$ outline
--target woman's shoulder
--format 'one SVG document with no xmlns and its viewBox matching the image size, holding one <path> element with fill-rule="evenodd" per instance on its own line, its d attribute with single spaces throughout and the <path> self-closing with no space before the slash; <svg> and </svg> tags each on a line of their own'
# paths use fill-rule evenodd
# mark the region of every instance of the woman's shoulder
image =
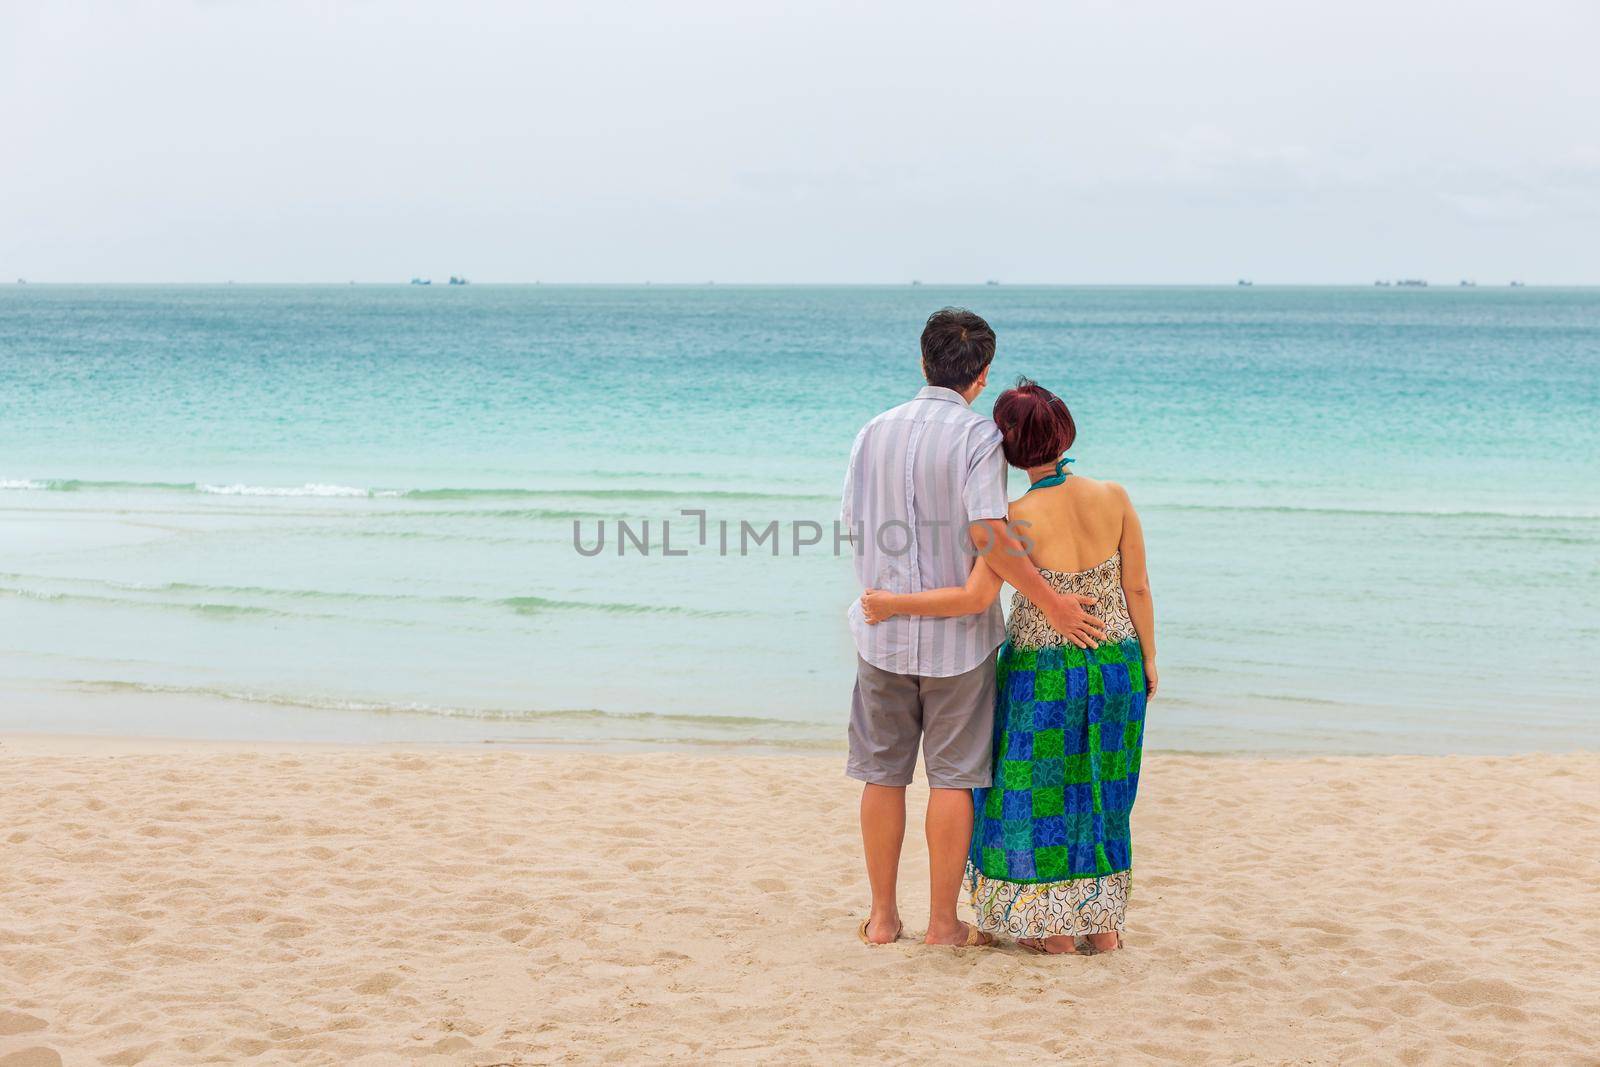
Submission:
<svg viewBox="0 0 1600 1067">
<path fill-rule="evenodd" d="M 1083 506 L 1092 513 L 1104 516 L 1107 520 L 1120 521 L 1132 507 L 1127 490 L 1120 482 L 1082 477 L 1075 477 L 1070 481 L 1081 483 L 1077 486 L 1079 498 Z"/>
<path fill-rule="evenodd" d="M 1075 475 L 1069 482 L 1086 495 L 1125 500 L 1128 495 L 1126 490 L 1122 484 L 1114 481 Z"/>
</svg>

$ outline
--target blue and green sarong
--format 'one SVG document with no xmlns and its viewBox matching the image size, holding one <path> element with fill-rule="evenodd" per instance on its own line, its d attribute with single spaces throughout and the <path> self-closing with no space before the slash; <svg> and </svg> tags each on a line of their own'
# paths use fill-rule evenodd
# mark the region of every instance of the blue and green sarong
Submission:
<svg viewBox="0 0 1600 1067">
<path fill-rule="evenodd" d="M 974 791 L 975 818 L 967 881 L 980 929 L 1025 938 L 1121 931 L 1131 880 L 1130 816 L 1138 785 L 1147 697 L 1139 640 L 1131 637 L 1088 650 L 1069 645 L 1019 647 L 1012 639 L 1002 645 L 997 661 L 994 785 Z"/>
</svg>

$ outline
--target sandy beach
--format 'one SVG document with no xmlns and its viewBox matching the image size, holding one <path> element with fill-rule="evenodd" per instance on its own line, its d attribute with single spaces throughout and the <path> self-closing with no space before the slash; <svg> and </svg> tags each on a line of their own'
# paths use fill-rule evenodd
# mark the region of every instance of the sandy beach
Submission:
<svg viewBox="0 0 1600 1067">
<path fill-rule="evenodd" d="M 15 736 L 0 745 L 0 1065 L 186 1063 L 489 1064 L 625 1062 L 966 1063 L 1092 1057 L 1114 1062 L 1270 1063 L 1593 1063 L 1600 1054 L 1600 754 L 1487 758 L 1434 757 L 1255 759 L 1150 754 L 1135 815 L 1135 885 L 1126 951 L 1104 957 L 1040 959 L 1014 949 L 945 951 L 911 942 L 869 950 L 852 933 L 867 898 L 854 827 L 856 790 L 833 758 L 459 748 L 332 747 L 107 741 Z M 927 899 L 921 843 L 913 832 L 902 877 L 909 933 L 918 930 Z"/>
</svg>

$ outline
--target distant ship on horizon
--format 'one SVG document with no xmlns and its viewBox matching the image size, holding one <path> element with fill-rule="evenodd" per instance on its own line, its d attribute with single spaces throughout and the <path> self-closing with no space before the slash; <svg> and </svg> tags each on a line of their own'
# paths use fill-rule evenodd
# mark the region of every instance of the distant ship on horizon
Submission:
<svg viewBox="0 0 1600 1067">
<path fill-rule="evenodd" d="M 448 285 L 453 286 L 464 286 L 469 284 L 468 278 L 461 276 L 451 275 L 448 280 Z"/>
<path fill-rule="evenodd" d="M 431 279 L 427 279 L 418 277 L 412 277 L 409 284 L 415 286 L 422 286 L 431 285 Z"/>
<path fill-rule="evenodd" d="M 1395 282 L 1395 285 L 1402 287 L 1427 287 L 1429 283 L 1425 280 L 1412 278 L 1410 279 L 1401 279 Z"/>
<path fill-rule="evenodd" d="M 1250 287 L 1254 285 L 1253 280 L 1243 278 L 1239 278 L 1235 284 L 1239 287 Z"/>
</svg>

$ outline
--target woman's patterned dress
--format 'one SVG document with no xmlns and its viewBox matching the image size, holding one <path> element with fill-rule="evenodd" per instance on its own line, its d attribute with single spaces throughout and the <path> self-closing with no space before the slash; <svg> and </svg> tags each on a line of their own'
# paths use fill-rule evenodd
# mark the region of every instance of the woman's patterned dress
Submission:
<svg viewBox="0 0 1600 1067">
<path fill-rule="evenodd" d="M 1066 643 L 1029 601 L 1015 595 L 997 667 L 994 779 L 991 788 L 975 790 L 975 827 L 966 880 L 980 929 L 1020 938 L 1122 931 L 1131 881 L 1129 815 L 1137 789 L 1146 701 L 1142 654 L 1122 590 L 1120 552 L 1095 568 L 1079 572 L 1040 572 L 1057 591 L 1097 597 L 1093 611 L 1105 624 L 1105 642 L 1090 651 Z"/>
</svg>

